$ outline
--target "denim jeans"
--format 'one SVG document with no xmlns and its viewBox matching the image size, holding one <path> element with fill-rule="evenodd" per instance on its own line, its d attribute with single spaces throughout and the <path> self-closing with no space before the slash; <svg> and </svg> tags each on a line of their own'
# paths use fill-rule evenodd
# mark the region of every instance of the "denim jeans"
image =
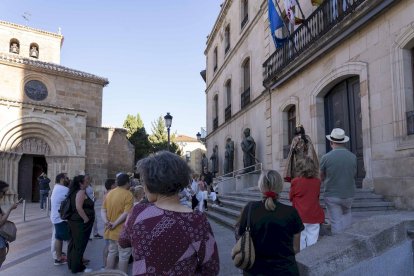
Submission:
<svg viewBox="0 0 414 276">
<path fill-rule="evenodd" d="M 46 204 L 46 200 L 48 196 L 49 192 L 49 190 L 40 190 L 40 208 L 43 209 L 44 207 L 45 202 Z"/>
<path fill-rule="evenodd" d="M 336 234 L 341 232 L 352 224 L 352 216 L 351 209 L 353 198 L 345 198 L 345 199 L 333 197 L 325 197 L 325 203 L 327 211 L 331 225 L 331 230 L 332 234 Z"/>
</svg>

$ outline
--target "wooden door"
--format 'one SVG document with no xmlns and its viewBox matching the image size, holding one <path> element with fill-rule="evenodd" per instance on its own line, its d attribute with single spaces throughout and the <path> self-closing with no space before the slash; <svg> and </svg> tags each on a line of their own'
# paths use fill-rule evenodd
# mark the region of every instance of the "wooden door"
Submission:
<svg viewBox="0 0 414 276">
<path fill-rule="evenodd" d="M 342 128 L 350 138 L 350 142 L 346 143 L 346 147 L 357 156 L 357 175 L 356 182 L 357 188 L 361 188 L 363 179 L 365 176 L 363 157 L 362 121 L 360 89 L 358 77 L 352 77 L 341 82 L 334 87 L 325 97 L 325 131 L 328 135 L 334 128 Z M 326 152 L 331 150 L 328 140 L 326 146 Z"/>
</svg>

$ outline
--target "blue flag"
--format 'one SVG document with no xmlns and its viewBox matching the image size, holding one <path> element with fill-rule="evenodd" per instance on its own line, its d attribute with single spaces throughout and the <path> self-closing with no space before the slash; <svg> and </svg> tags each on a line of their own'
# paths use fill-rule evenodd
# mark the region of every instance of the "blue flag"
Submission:
<svg viewBox="0 0 414 276">
<path fill-rule="evenodd" d="M 276 48 L 281 48 L 286 40 L 286 38 L 277 38 L 276 35 L 276 31 L 284 26 L 284 24 L 274 5 L 273 0 L 268 0 L 268 10 L 270 27 L 271 35 L 275 44 Z"/>
</svg>

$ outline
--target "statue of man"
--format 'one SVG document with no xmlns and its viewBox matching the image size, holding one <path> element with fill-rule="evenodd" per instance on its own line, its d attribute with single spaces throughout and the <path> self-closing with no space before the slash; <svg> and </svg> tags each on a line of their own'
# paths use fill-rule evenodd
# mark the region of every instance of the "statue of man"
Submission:
<svg viewBox="0 0 414 276">
<path fill-rule="evenodd" d="M 202 154 L 201 165 L 201 172 L 202 172 L 206 169 L 208 172 L 208 159 L 205 154 L 205 153 Z"/>
<path fill-rule="evenodd" d="M 210 158 L 212 165 L 212 169 L 211 171 L 215 177 L 215 173 L 219 172 L 218 171 L 218 147 L 217 145 L 213 148 L 213 152 Z"/>
<path fill-rule="evenodd" d="M 224 174 L 227 174 L 233 172 L 234 150 L 234 142 L 230 139 L 232 138 L 228 138 L 226 143 L 225 150 L 224 170 Z"/>
<path fill-rule="evenodd" d="M 244 134 L 245 138 L 242 140 L 241 146 L 243 153 L 243 162 L 244 168 L 249 167 L 255 164 L 256 162 L 255 154 L 255 150 L 256 144 L 254 140 L 250 135 L 250 130 L 251 129 L 247 128 L 244 130 Z M 249 172 L 254 170 L 253 166 L 252 168 L 245 170 L 245 172 Z"/>
</svg>

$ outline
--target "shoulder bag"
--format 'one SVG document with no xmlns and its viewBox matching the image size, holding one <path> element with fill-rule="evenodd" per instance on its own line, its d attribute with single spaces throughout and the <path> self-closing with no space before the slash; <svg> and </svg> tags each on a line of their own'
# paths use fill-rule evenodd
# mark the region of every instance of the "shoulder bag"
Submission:
<svg viewBox="0 0 414 276">
<path fill-rule="evenodd" d="M 2 236 L 6 241 L 11 242 L 15 241 L 16 240 L 17 228 L 15 224 L 11 221 L 7 220 L 0 228 L 0 236 Z"/>
<path fill-rule="evenodd" d="M 250 223 L 251 211 L 252 203 L 250 203 L 248 207 L 247 222 L 246 228 L 244 233 L 236 243 L 232 250 L 231 255 L 235 266 L 239 268 L 244 270 L 249 269 L 253 266 L 255 259 L 255 251 L 253 241 L 251 237 L 250 228 Z"/>
</svg>

